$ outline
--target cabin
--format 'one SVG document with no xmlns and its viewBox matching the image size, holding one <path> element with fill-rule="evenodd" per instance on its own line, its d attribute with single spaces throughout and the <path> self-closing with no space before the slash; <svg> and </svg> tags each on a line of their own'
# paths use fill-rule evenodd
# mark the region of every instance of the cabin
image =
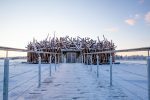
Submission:
<svg viewBox="0 0 150 100">
<path fill-rule="evenodd" d="M 32 63 L 38 63 L 38 58 L 40 55 L 42 63 L 49 63 L 51 59 L 52 64 L 53 63 L 81 63 L 92 64 L 96 64 L 97 58 L 98 55 L 99 64 L 105 64 L 109 63 L 110 54 L 111 56 L 112 54 L 113 62 L 115 62 L 115 54 L 113 53 L 107 53 L 93 54 L 91 53 L 98 52 L 102 52 L 106 51 L 115 50 L 116 47 L 112 40 L 110 41 L 108 41 L 103 35 L 103 40 L 100 40 L 98 36 L 96 41 L 88 37 L 83 38 L 79 37 L 74 38 L 72 37 L 67 36 L 65 37 L 49 37 L 49 34 L 44 40 L 40 41 L 38 41 L 34 39 L 33 40 L 32 42 L 28 43 L 27 48 L 27 50 L 32 51 L 36 51 L 41 52 L 43 53 L 28 52 L 27 57 L 27 62 Z"/>
</svg>

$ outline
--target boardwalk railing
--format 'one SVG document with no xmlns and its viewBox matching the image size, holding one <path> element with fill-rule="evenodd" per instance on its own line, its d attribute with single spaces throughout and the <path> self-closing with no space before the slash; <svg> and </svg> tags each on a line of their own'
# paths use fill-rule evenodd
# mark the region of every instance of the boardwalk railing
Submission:
<svg viewBox="0 0 150 100">
<path fill-rule="evenodd" d="M 83 59 L 85 56 L 83 55 L 98 55 L 96 56 L 97 60 L 96 59 L 97 63 L 97 77 L 99 77 L 99 65 L 98 54 L 106 53 L 110 53 L 110 60 L 108 61 L 110 61 L 109 65 L 110 63 L 110 86 L 112 86 L 112 82 L 113 78 L 112 75 L 113 77 L 112 68 L 113 65 L 111 53 L 129 52 L 144 51 L 146 51 L 148 55 L 147 60 L 147 65 L 148 79 L 147 77 L 148 81 L 148 100 L 150 100 L 150 59 L 149 55 L 150 47 L 143 47 L 141 48 L 126 49 L 120 50 L 107 51 L 101 52 L 86 53 L 82 54 L 81 58 L 82 57 L 81 61 L 83 64 Z M 49 74 L 51 77 L 51 61 L 52 57 L 51 59 L 52 56 L 50 55 L 55 55 L 59 53 L 48 52 L 38 51 L 31 51 L 24 49 L 14 48 L 8 47 L 4 47 L 0 46 L 0 50 L 6 51 L 6 58 L 4 60 L 4 77 L 3 81 L 4 79 L 3 84 L 3 100 L 8 100 L 8 95 L 9 79 L 9 51 L 22 52 L 33 52 L 38 54 L 42 53 L 46 53 L 50 54 L 49 70 Z M 39 60 L 38 69 L 38 87 L 42 86 L 41 85 L 41 57 L 39 56 L 38 62 Z M 55 71 L 56 69 L 56 56 L 55 58 Z"/>
<path fill-rule="evenodd" d="M 110 78 L 109 76 L 110 80 L 110 86 L 112 86 L 112 82 L 113 78 L 112 75 L 113 77 L 112 73 L 113 75 L 112 70 L 112 63 L 113 65 L 112 59 L 112 55 L 110 54 L 115 53 L 127 52 L 131 52 L 146 51 L 147 53 L 147 72 L 148 86 L 148 100 L 150 100 L 150 52 L 149 54 L 150 50 L 150 47 L 143 47 L 139 48 L 134 48 L 130 49 L 116 50 L 108 51 L 100 52 L 86 53 L 83 54 L 85 58 L 85 55 L 91 55 L 89 56 L 96 55 L 97 55 L 97 69 L 96 73 L 97 71 L 97 77 L 99 77 L 99 60 L 98 59 L 101 59 L 99 58 L 98 58 L 98 54 L 103 54 L 107 53 L 108 54 L 109 52 L 110 56 L 109 62 L 110 66 L 110 76 L 109 74 Z"/>
<path fill-rule="evenodd" d="M 55 72 L 56 70 L 56 54 L 60 54 L 58 53 L 49 52 L 37 51 L 31 51 L 24 49 L 14 48 L 8 47 L 4 47 L 0 46 L 0 50 L 5 51 L 6 51 L 6 57 L 4 59 L 4 74 L 3 78 L 4 76 L 3 81 L 3 100 L 8 100 L 9 87 L 8 89 L 9 85 L 9 51 L 20 52 L 33 52 L 38 54 L 47 53 L 45 54 L 50 54 L 50 58 L 48 59 L 50 59 L 49 64 L 49 76 L 53 75 L 52 74 L 52 70 L 51 66 L 53 65 L 51 65 L 52 61 L 51 63 L 52 55 L 55 55 L 55 60 L 54 65 L 55 63 L 54 67 L 55 65 Z M 41 58 L 39 54 L 38 63 L 38 75 L 37 73 L 38 79 L 38 86 L 36 87 L 40 88 L 41 84 Z"/>
</svg>

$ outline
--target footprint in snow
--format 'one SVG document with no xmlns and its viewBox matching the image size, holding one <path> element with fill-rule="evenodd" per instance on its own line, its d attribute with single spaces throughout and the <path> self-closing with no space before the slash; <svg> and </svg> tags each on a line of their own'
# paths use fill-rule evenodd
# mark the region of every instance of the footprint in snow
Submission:
<svg viewBox="0 0 150 100">
<path fill-rule="evenodd" d="M 54 86 L 56 87 L 62 85 L 60 84 L 55 84 Z"/>
</svg>

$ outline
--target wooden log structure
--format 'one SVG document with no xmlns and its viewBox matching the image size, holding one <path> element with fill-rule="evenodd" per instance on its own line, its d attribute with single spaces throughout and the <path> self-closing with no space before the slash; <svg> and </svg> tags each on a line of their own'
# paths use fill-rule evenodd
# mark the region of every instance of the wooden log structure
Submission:
<svg viewBox="0 0 150 100">
<path fill-rule="evenodd" d="M 32 63 L 38 63 L 38 57 L 40 54 L 42 61 L 42 63 L 49 63 L 50 58 L 50 54 L 52 58 L 51 59 L 52 61 L 50 62 L 54 63 L 55 61 L 55 59 L 57 63 L 62 62 L 63 62 L 62 58 L 65 57 L 67 57 L 67 53 L 70 52 L 78 54 L 76 56 L 78 60 L 76 61 L 80 62 L 82 61 L 78 61 L 83 59 L 83 63 L 84 61 L 87 65 L 87 63 L 91 62 L 91 60 L 90 56 L 92 56 L 92 64 L 96 64 L 97 59 L 96 56 L 98 55 L 94 54 L 90 55 L 86 54 L 84 58 L 84 53 L 88 53 L 101 52 L 106 51 L 115 50 L 116 47 L 112 40 L 110 41 L 108 41 L 103 35 L 103 40 L 100 40 L 98 36 L 96 41 L 88 37 L 83 38 L 79 37 L 79 36 L 75 38 L 67 36 L 65 37 L 60 37 L 60 38 L 53 36 L 55 37 L 49 37 L 49 34 L 45 39 L 41 41 L 36 41 L 38 40 L 33 39 L 33 41 L 28 43 L 27 48 L 29 50 L 39 51 L 46 52 L 50 52 L 53 54 L 43 53 L 39 54 L 31 52 L 30 51 L 27 55 L 27 62 Z M 102 54 L 98 54 L 99 62 L 101 64 L 105 64 L 109 63 L 110 53 L 100 53 Z M 115 54 L 113 53 L 111 54 L 113 58 L 113 62 L 115 62 Z M 53 53 L 59 53 L 57 54 L 56 55 L 56 59 L 55 58 L 55 54 Z M 81 56 L 82 58 L 82 59 L 80 58 Z"/>
</svg>

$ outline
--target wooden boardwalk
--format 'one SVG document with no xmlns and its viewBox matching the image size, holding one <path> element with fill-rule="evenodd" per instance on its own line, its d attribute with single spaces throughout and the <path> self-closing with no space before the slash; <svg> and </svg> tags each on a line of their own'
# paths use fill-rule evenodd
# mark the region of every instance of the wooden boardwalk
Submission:
<svg viewBox="0 0 150 100">
<path fill-rule="evenodd" d="M 60 64 L 58 69 L 55 75 L 54 74 L 51 78 L 47 78 L 42 84 L 41 88 L 38 88 L 31 91 L 25 95 L 22 99 L 27 100 L 127 100 L 128 98 L 122 91 L 122 90 L 116 87 L 109 87 L 108 83 L 104 81 L 102 80 L 104 79 L 98 79 L 90 74 L 90 71 L 88 71 L 87 66 L 83 66 L 85 65 L 74 63 L 76 64 Z"/>
</svg>

